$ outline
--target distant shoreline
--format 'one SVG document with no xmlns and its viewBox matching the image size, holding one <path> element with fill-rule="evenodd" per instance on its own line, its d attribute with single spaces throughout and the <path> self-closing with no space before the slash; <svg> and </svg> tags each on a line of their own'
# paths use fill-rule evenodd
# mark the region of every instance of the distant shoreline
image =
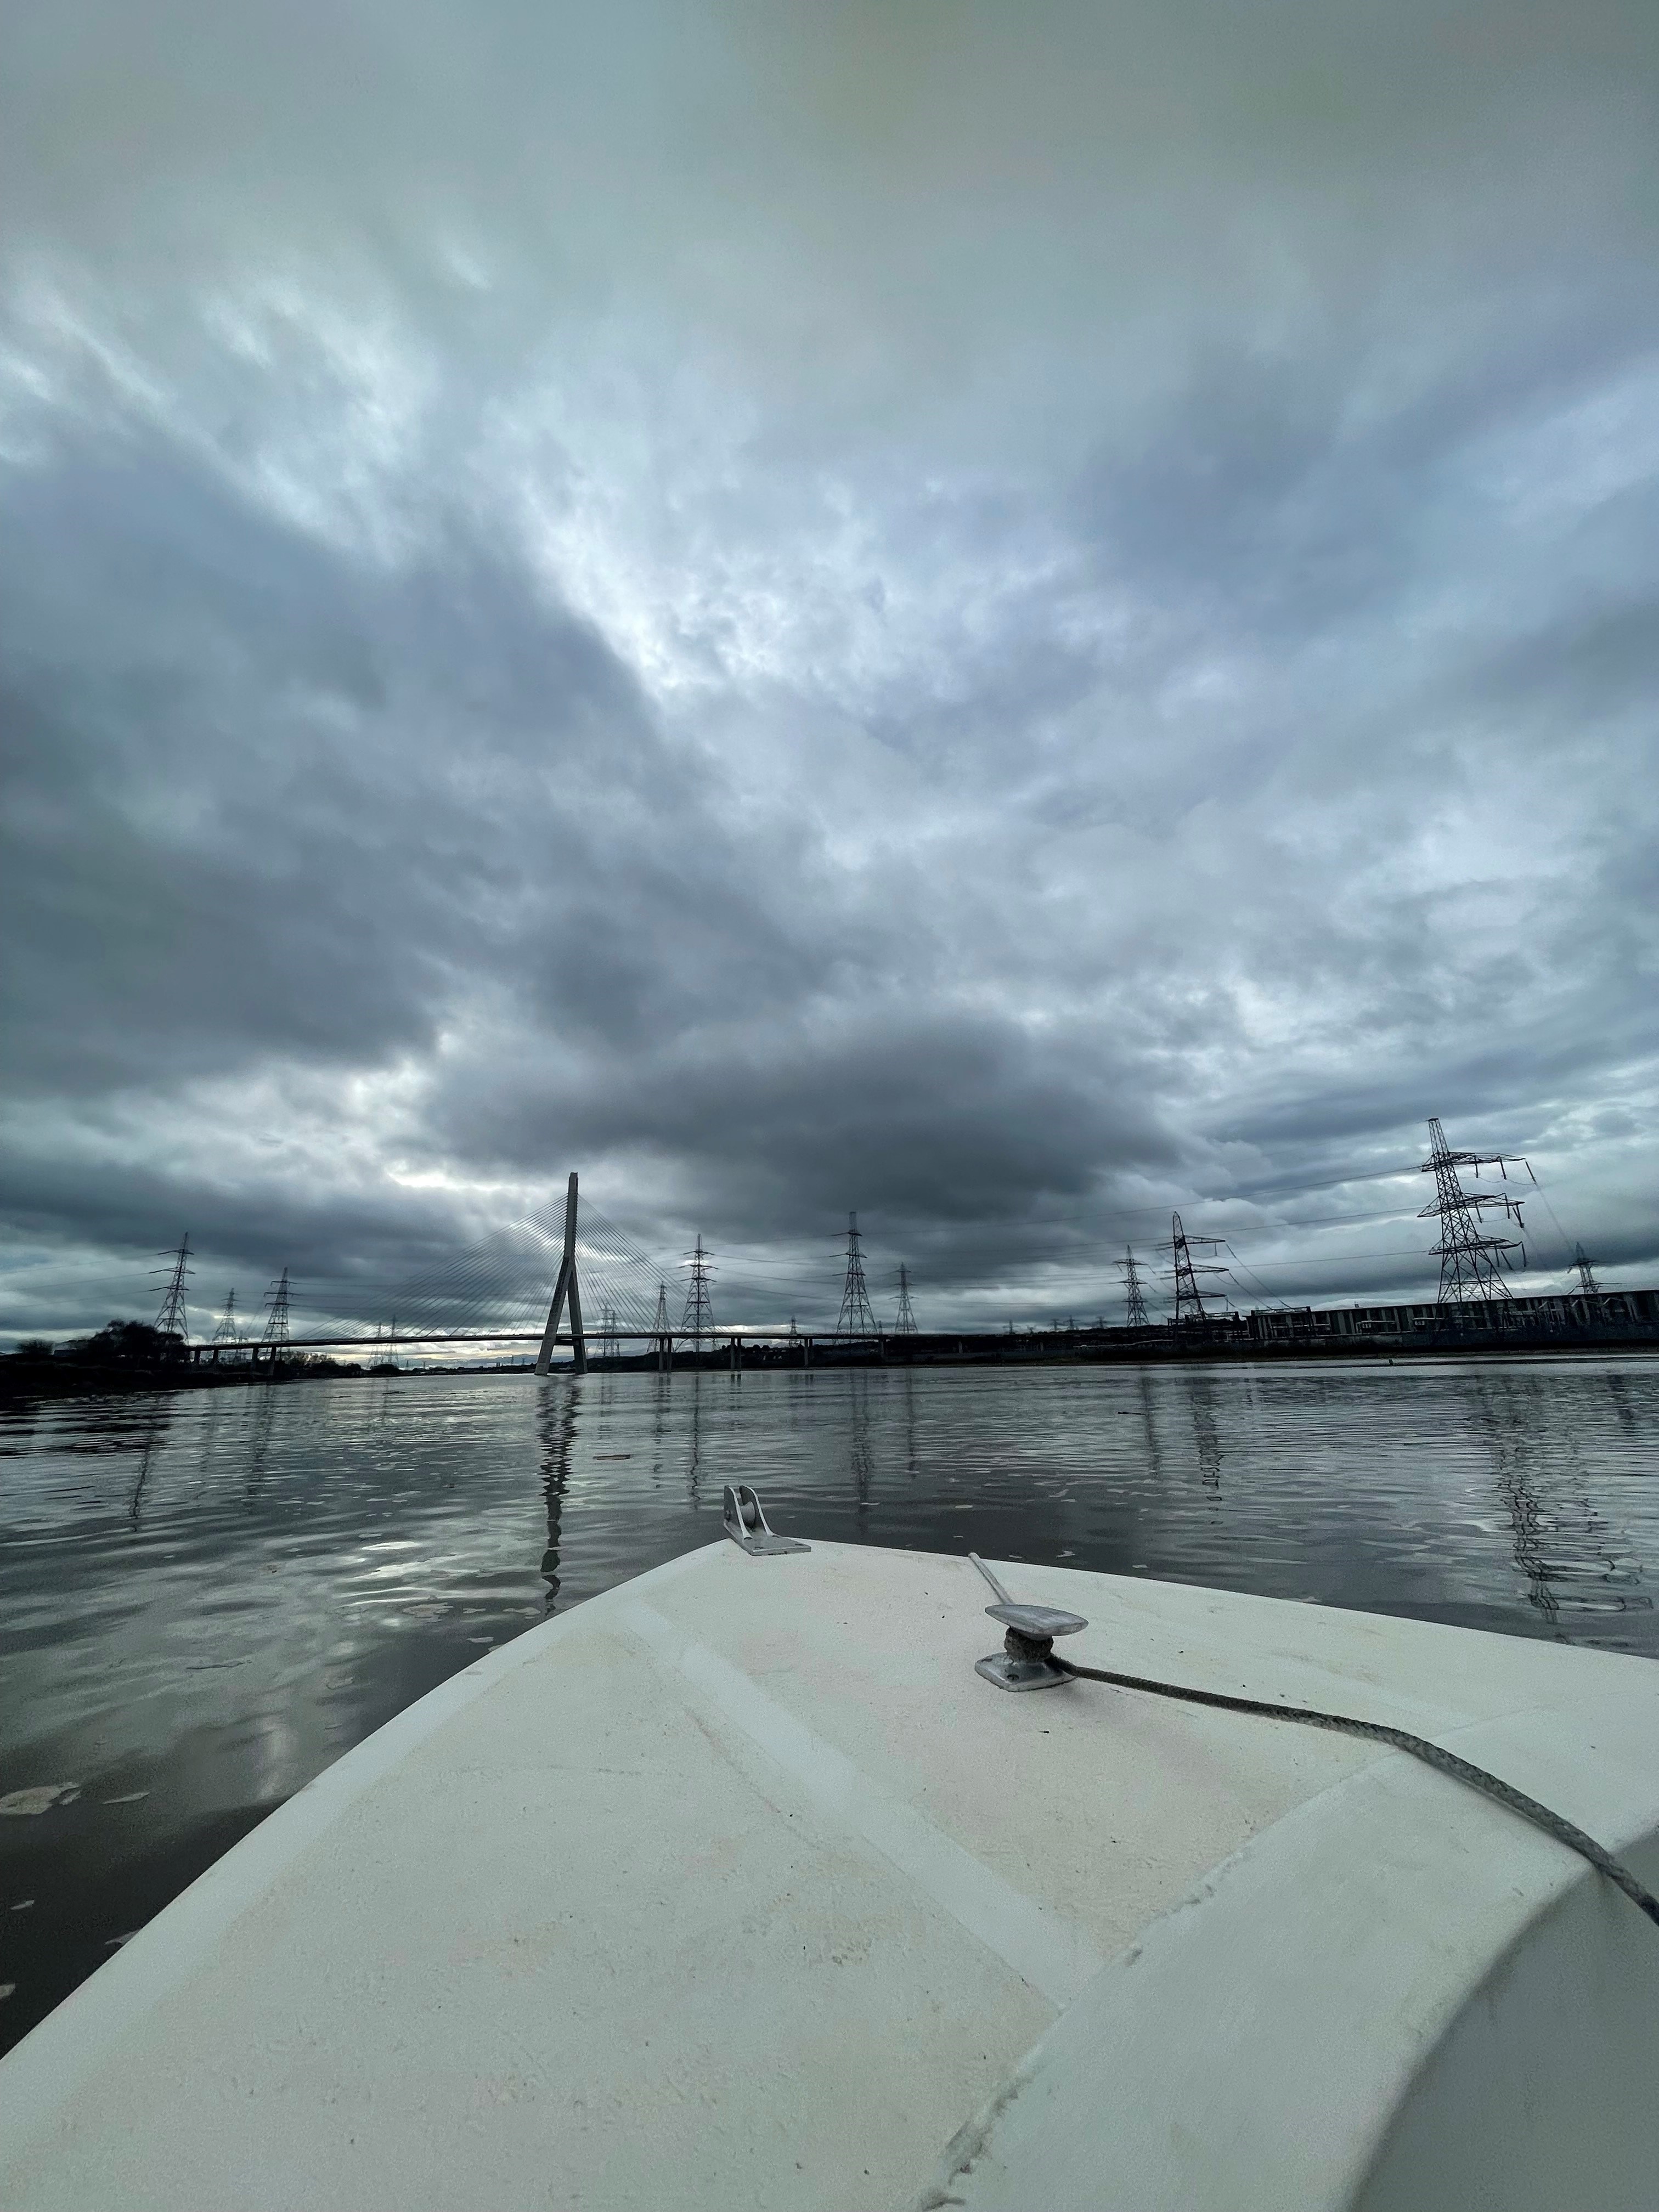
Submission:
<svg viewBox="0 0 1659 2212">
<path fill-rule="evenodd" d="M 24 1361 L 13 1358 L 0 1358 L 0 1404 L 27 1399 L 52 1399 L 159 1393 L 241 1386 L 254 1382 L 368 1379 L 368 1370 L 354 1364 L 341 1364 L 328 1369 L 293 1366 L 230 1368 L 181 1364 L 173 1368 L 102 1366 L 55 1360 Z"/>
<path fill-rule="evenodd" d="M 1579 1339 L 1474 1333 L 1431 1343 L 1353 1339 L 1271 1343 L 1146 1341 L 1136 1345 L 1031 1345 L 1027 1338 L 963 1336 L 915 1347 L 899 1340 L 865 1349 L 817 1343 L 810 1367 L 786 1344 L 742 1343 L 735 1364 L 731 1348 L 675 1353 L 672 1372 L 831 1372 L 851 1369 L 1213 1365 L 1275 1364 L 1305 1362 L 1419 1366 L 1476 1358 L 1580 1360 L 1613 1355 L 1659 1355 L 1659 1342 L 1650 1334 Z M 0 1404 L 316 1382 L 407 1379 L 458 1374 L 534 1375 L 532 1366 L 507 1362 L 374 1370 L 354 1363 L 320 1367 L 301 1364 L 180 1365 L 165 1368 L 96 1366 L 52 1360 L 27 1361 L 0 1357 Z M 589 1373 L 660 1372 L 655 1352 L 643 1354 L 588 1355 Z M 563 1360 L 549 1371 L 568 1377 L 573 1365 Z"/>
</svg>

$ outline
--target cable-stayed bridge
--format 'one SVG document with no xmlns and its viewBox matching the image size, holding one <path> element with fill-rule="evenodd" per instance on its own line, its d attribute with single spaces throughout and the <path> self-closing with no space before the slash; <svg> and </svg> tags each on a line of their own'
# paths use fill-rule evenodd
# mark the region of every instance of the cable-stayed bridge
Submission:
<svg viewBox="0 0 1659 2212">
<path fill-rule="evenodd" d="M 629 1231 L 579 1196 L 574 1174 L 564 1200 L 502 1227 L 425 1273 L 380 1285 L 361 1275 L 312 1291 L 312 1304 L 361 1312 L 366 1305 L 384 1316 L 370 1330 L 361 1322 L 331 1332 L 227 1334 L 191 1350 L 193 1358 L 264 1358 L 310 1350 L 354 1349 L 392 1362 L 400 1351 L 417 1346 L 538 1344 L 538 1369 L 545 1372 L 555 1348 L 568 1347 L 580 1369 L 590 1352 L 617 1358 L 625 1346 L 654 1355 L 658 1364 L 727 1354 L 736 1364 L 744 1344 L 793 1346 L 807 1364 L 817 1342 L 874 1346 L 884 1335 L 866 1295 L 850 1307 L 844 1293 L 837 1326 L 817 1332 L 778 1324 L 726 1323 L 716 1318 L 719 1270 L 698 1237 L 694 1249 L 667 1266 Z M 848 1274 L 863 1290 L 863 1265 L 855 1223 L 848 1233 Z M 899 1290 L 901 1314 L 893 1333 L 914 1332 L 907 1279 Z M 744 1281 L 740 1288 L 750 1311 L 772 1286 Z"/>
</svg>

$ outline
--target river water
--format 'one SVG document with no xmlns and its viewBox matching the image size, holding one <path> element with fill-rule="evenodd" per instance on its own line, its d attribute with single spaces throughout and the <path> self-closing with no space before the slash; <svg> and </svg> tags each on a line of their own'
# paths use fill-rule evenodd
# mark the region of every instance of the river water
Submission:
<svg viewBox="0 0 1659 2212">
<path fill-rule="evenodd" d="M 1659 1656 L 1659 1361 L 1610 1360 L 825 1371 L 534 1379 L 522 1374 L 350 1379 L 7 1409 L 0 1422 L 0 2048 L 15 2039 L 219 1853 L 348 1747 L 488 1646 L 653 1564 L 720 1536 L 722 1483 L 751 1480 L 785 1532 L 1158 1577 Z"/>
</svg>

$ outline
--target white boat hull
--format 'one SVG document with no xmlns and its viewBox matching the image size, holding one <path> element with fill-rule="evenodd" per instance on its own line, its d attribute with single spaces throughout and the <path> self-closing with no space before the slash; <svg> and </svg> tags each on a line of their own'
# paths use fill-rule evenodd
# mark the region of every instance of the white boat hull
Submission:
<svg viewBox="0 0 1659 2212">
<path fill-rule="evenodd" d="M 1659 1929 L 1571 1851 L 1443 1776 L 1368 1742 L 1081 1683 L 1033 1697 L 1004 1696 L 974 1672 L 1000 1638 L 966 1560 L 830 1545 L 761 1559 L 721 1542 L 605 1595 L 481 1659 L 354 1750 L 210 1869 L 0 2063 L 0 2200 L 10 2211 L 236 2212 L 510 2212 L 516 2207 L 1115 2207 L 1126 2212 L 1652 2206 L 1659 2164 Z M 1200 1686 L 1346 1711 L 1432 1736 L 1562 1812 L 1659 1885 L 1659 1668 L 1640 1660 L 1182 1587 L 1006 1565 L 1016 1594 L 1088 1615 L 1078 1659 Z"/>
</svg>

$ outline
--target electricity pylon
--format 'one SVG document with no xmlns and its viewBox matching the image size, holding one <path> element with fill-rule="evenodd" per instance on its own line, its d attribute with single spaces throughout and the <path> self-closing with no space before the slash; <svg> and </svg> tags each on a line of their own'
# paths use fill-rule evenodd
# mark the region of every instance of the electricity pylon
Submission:
<svg viewBox="0 0 1659 2212">
<path fill-rule="evenodd" d="M 842 1302 L 834 1335 L 839 1339 L 872 1339 L 879 1334 L 868 1297 L 855 1212 L 849 1212 L 846 1276 Z"/>
<path fill-rule="evenodd" d="M 1151 1327 L 1150 1320 L 1135 1257 L 1132 1246 L 1127 1246 L 1124 1258 L 1114 1263 L 1123 1272 L 1126 1298 L 1126 1327 L 1132 1328 Z"/>
<path fill-rule="evenodd" d="M 1191 1246 L 1217 1249 L 1225 1240 L 1205 1237 L 1188 1237 L 1178 1212 L 1171 1213 L 1171 1239 L 1157 1249 L 1172 1253 L 1173 1266 L 1164 1273 L 1173 1278 L 1175 1287 L 1175 1310 L 1171 1320 L 1177 1331 L 1191 1320 L 1201 1324 L 1207 1320 L 1197 1279 L 1200 1274 L 1224 1275 L 1230 1272 L 1224 1266 L 1193 1261 Z"/>
<path fill-rule="evenodd" d="M 238 1340 L 238 1326 L 235 1310 L 235 1291 L 234 1286 L 228 1291 L 222 1317 L 212 1339 L 213 1346 L 216 1347 L 233 1344 Z"/>
<path fill-rule="evenodd" d="M 1486 1233 L 1480 1208 L 1495 1205 L 1524 1229 L 1520 1206 L 1506 1191 L 1467 1192 L 1462 1185 L 1459 1170 L 1468 1167 L 1478 1176 L 1481 1166 L 1496 1165 L 1507 1182 L 1507 1164 L 1528 1165 L 1519 1156 L 1485 1155 L 1449 1147 L 1439 1119 L 1430 1118 L 1431 1157 L 1421 1164 L 1421 1171 L 1435 1175 L 1436 1200 L 1419 1211 L 1419 1218 L 1439 1218 L 1441 1235 L 1433 1250 L 1442 1260 L 1437 1304 L 1441 1306 L 1485 1306 L 1492 1326 L 1502 1326 L 1508 1316 L 1511 1294 L 1504 1277 L 1504 1267 L 1515 1264 L 1504 1255 L 1518 1251 L 1525 1266 L 1525 1246 L 1518 1240 Z"/>
<path fill-rule="evenodd" d="M 898 1272 L 899 1297 L 893 1334 L 896 1335 L 908 1335 L 918 1333 L 911 1303 L 907 1266 L 901 1262 Z"/>
<path fill-rule="evenodd" d="M 698 1231 L 692 1253 L 686 1255 L 690 1268 L 679 1334 L 693 1338 L 696 1350 L 701 1352 L 704 1339 L 714 1333 L 714 1321 L 710 1289 L 713 1270 L 706 1255 L 702 1236 Z"/>
<path fill-rule="evenodd" d="M 586 1358 L 576 1261 L 576 1241 L 578 1211 L 578 1176 L 574 1170 L 568 1176 L 562 1258 L 535 1369 L 537 1376 L 547 1376 L 562 1316 L 568 1301 L 573 1349 L 573 1370 L 579 1374 L 586 1372 Z"/>
<path fill-rule="evenodd" d="M 1594 1271 L 1594 1263 L 1583 1252 L 1583 1246 L 1581 1243 L 1576 1246 L 1573 1266 L 1578 1276 L 1581 1288 L 1585 1296 L 1599 1298 L 1601 1295 L 1599 1284 Z"/>
<path fill-rule="evenodd" d="M 284 1267 L 276 1283 L 270 1286 L 266 1297 L 267 1316 L 261 1340 L 262 1348 L 267 1348 L 274 1363 L 289 1347 L 289 1272 Z"/>
<path fill-rule="evenodd" d="M 185 1287 L 188 1277 L 194 1272 L 187 1266 L 191 1249 L 187 1232 L 178 1249 L 159 1255 L 173 1262 L 167 1274 L 168 1279 L 155 1327 L 160 1334 L 178 1337 L 181 1344 L 188 1344 L 189 1337 Z"/>
</svg>

